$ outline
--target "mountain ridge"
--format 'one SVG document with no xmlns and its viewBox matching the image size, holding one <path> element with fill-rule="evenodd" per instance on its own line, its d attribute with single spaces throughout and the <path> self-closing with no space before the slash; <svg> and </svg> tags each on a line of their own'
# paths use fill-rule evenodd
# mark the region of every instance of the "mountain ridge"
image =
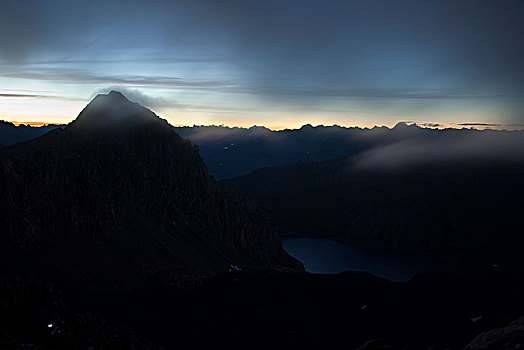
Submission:
<svg viewBox="0 0 524 350">
<path fill-rule="evenodd" d="M 257 169 L 272 166 L 281 166 L 298 162 L 326 161 L 349 155 L 356 152 L 364 152 L 382 149 L 391 146 L 398 147 L 404 142 L 411 142 L 415 150 L 419 148 L 417 144 L 420 140 L 424 149 L 431 148 L 429 143 L 433 143 L 432 150 L 437 151 L 442 147 L 450 149 L 449 144 L 463 149 L 470 143 L 480 146 L 486 144 L 497 147 L 505 144 L 506 149 L 511 149 L 509 142 L 513 142 L 517 148 L 524 149 L 524 131 L 509 131 L 464 129 L 446 129 L 440 130 L 399 123 L 394 128 L 380 127 L 365 129 L 356 127 L 326 126 L 304 126 L 300 129 L 275 131 L 259 128 L 255 129 L 235 128 L 215 126 L 176 127 L 175 130 L 184 138 L 190 139 L 192 143 L 198 146 L 211 174 L 218 179 L 223 179 L 246 175 Z"/>
<path fill-rule="evenodd" d="M 238 204 L 222 196 L 214 180 L 210 177 L 197 149 L 190 142 L 179 137 L 168 123 L 140 105 L 121 100 L 120 106 L 108 112 L 110 117 L 119 113 L 118 118 L 132 118 L 123 128 L 120 123 L 104 124 L 88 124 L 89 120 L 99 121 L 108 115 L 98 115 L 115 96 L 108 99 L 101 96 L 80 113 L 82 117 L 68 125 L 64 130 L 59 129 L 27 142 L 0 149 L 2 213 L 1 223 L 6 229 L 1 237 L 44 264 L 91 285 L 102 287 L 123 286 L 156 273 L 172 275 L 197 275 L 225 270 L 231 264 L 242 266 L 284 266 L 301 269 L 300 264 L 284 253 L 277 235 L 254 218 L 248 216 Z"/>
</svg>

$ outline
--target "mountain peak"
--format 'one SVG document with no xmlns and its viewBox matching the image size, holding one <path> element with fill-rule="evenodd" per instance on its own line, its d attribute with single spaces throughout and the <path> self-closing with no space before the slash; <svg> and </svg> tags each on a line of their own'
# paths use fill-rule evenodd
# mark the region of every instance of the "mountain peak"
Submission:
<svg viewBox="0 0 524 350">
<path fill-rule="evenodd" d="M 124 103 L 132 103 L 130 100 L 125 97 L 122 93 L 118 91 L 113 90 L 106 94 L 100 94 L 96 95 L 93 99 L 88 105 L 88 106 L 94 104 L 99 104 L 112 105 Z"/>
<path fill-rule="evenodd" d="M 120 92 L 114 90 L 106 94 L 98 94 L 82 111 L 78 116 L 70 125 L 74 128 L 80 128 L 87 130 L 116 127 L 122 127 L 132 125 L 161 121 L 161 119 L 151 111 L 137 103 L 132 102 L 128 99 Z"/>
<path fill-rule="evenodd" d="M 392 129 L 405 129 L 409 128 L 416 129 L 420 129 L 420 127 L 414 122 L 410 122 L 400 121 L 402 122 L 398 122 Z"/>
<path fill-rule="evenodd" d="M 111 90 L 106 96 L 107 96 L 114 99 L 122 99 L 128 101 L 130 101 L 120 92 L 115 90 Z"/>
</svg>

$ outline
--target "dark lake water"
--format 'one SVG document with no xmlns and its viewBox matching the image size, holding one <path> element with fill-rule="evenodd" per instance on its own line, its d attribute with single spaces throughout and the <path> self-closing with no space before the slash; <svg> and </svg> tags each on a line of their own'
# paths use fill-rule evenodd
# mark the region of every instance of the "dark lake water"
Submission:
<svg viewBox="0 0 524 350">
<path fill-rule="evenodd" d="M 365 271 L 392 281 L 408 281 L 412 276 L 429 271 L 441 271 L 470 272 L 466 268 L 443 259 L 433 256 L 395 249 L 383 248 L 357 244 L 341 243 L 331 240 L 300 237 L 298 238 L 282 238 L 283 248 L 291 255 L 302 262 L 308 272 L 317 273 L 336 273 L 346 271 Z"/>
</svg>

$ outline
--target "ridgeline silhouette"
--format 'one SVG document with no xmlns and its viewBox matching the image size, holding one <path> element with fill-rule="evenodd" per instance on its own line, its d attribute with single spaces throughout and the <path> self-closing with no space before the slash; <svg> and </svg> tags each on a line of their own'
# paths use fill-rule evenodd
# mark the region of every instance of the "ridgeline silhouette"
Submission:
<svg viewBox="0 0 524 350">
<path fill-rule="evenodd" d="M 336 347 L 342 343 L 349 348 L 367 349 L 388 348 L 489 348 L 503 344 L 509 348 L 522 344 L 522 320 L 513 322 L 524 314 L 524 279 L 517 265 L 488 266 L 473 274 L 428 273 L 413 277 L 409 282 L 395 283 L 365 273 L 346 272 L 332 276 L 304 273 L 302 265 L 284 252 L 277 234 L 256 214 L 263 214 L 283 231 L 290 229 L 303 234 L 324 234 L 385 245 L 409 243 L 411 249 L 426 249 L 421 243 L 449 242 L 453 234 L 461 235 L 453 247 L 465 247 L 478 258 L 487 252 L 506 253 L 510 262 L 521 247 L 518 232 L 505 232 L 508 227 L 520 228 L 522 167 L 516 167 L 511 158 L 487 163 L 459 163 L 447 168 L 440 162 L 420 166 L 420 153 L 411 153 L 399 170 L 384 164 L 396 152 L 412 148 L 410 143 L 391 148 L 390 136 L 418 139 L 418 134 L 436 135 L 430 130 L 400 125 L 396 130 L 379 128 L 367 131 L 308 127 L 260 139 L 247 137 L 239 152 L 229 153 L 236 162 L 225 174 L 237 174 L 269 161 L 279 152 L 274 164 L 298 157 L 328 133 L 346 136 L 354 132 L 376 140 L 366 144 L 362 154 L 328 162 L 303 163 L 261 170 L 245 177 L 223 182 L 226 192 L 210 176 L 196 146 L 178 136 L 166 121 L 117 92 L 97 96 L 72 123 L 32 140 L 0 148 L 0 347 L 49 349 L 120 348 L 160 349 L 184 346 L 235 346 Z M 332 151 L 315 153 L 312 157 L 327 157 L 339 152 L 351 152 L 352 137 L 341 137 L 329 145 L 316 143 Z M 223 129 L 219 129 L 217 138 L 205 138 L 209 148 L 225 151 Z M 287 135 L 277 148 L 268 148 L 274 136 Z M 265 134 L 268 130 L 256 127 L 248 133 Z M 479 142 L 473 140 L 461 153 L 470 156 L 470 146 Z M 477 250 L 478 243 L 495 248 L 487 251 Z M 356 170 L 352 160 L 367 159 Z M 510 143 L 519 141 L 519 134 L 511 134 Z M 448 131 L 462 135 L 467 131 Z M 506 156 L 506 146 L 499 149 Z"/>
<path fill-rule="evenodd" d="M 196 148 L 176 134 L 171 126 L 148 109 L 127 100 L 122 94 L 113 91 L 107 95 L 99 95 L 64 129 L 57 129 L 34 140 L 1 149 L 0 158 L 2 168 L 0 181 L 2 242 L 18 247 L 37 261 L 91 285 L 115 288 L 137 282 L 159 272 L 191 279 L 192 274 L 212 273 L 226 269 L 231 264 L 242 266 L 286 266 L 300 269 L 300 264 L 288 256 L 282 249 L 277 235 L 255 219 L 248 217 L 237 204 L 224 198 L 210 176 Z"/>
<path fill-rule="evenodd" d="M 205 161 L 210 173 L 217 179 L 222 179 L 245 175 L 264 167 L 288 165 L 300 161 L 304 162 L 325 161 L 347 156 L 354 153 L 361 153 L 393 147 L 405 148 L 396 153 L 402 153 L 406 150 L 414 150 L 437 151 L 441 148 L 447 148 L 446 152 L 452 154 L 459 152 L 469 153 L 476 152 L 485 156 L 493 152 L 493 148 L 506 153 L 521 149 L 521 156 L 524 151 L 524 131 L 481 130 L 471 129 L 446 129 L 442 130 L 426 128 L 401 122 L 392 128 L 378 127 L 367 129 L 355 127 L 327 126 L 318 126 L 304 125 L 301 129 L 273 131 L 263 127 L 239 128 L 235 127 L 211 126 L 175 127 L 175 129 L 182 137 L 190 139 L 193 143 L 199 146 L 200 152 Z M 396 157 L 386 157 L 395 162 Z"/>
</svg>

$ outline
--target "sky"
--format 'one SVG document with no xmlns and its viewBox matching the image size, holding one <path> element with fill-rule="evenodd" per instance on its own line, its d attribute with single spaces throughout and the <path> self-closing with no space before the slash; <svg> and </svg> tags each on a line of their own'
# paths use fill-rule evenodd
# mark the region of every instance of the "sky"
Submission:
<svg viewBox="0 0 524 350">
<path fill-rule="evenodd" d="M 23 122 L 66 123 L 72 120 L 97 93 L 119 90 L 132 100 L 147 106 L 174 125 L 217 125 L 240 126 L 263 125 L 274 129 L 295 128 L 307 123 L 314 124 L 371 127 L 375 125 L 392 126 L 402 120 L 425 126 L 524 129 L 524 0 L 473 1 L 385 0 L 342 1 L 314 0 L 174 0 L 14 1 L 0 0 L 0 120 Z"/>
</svg>

